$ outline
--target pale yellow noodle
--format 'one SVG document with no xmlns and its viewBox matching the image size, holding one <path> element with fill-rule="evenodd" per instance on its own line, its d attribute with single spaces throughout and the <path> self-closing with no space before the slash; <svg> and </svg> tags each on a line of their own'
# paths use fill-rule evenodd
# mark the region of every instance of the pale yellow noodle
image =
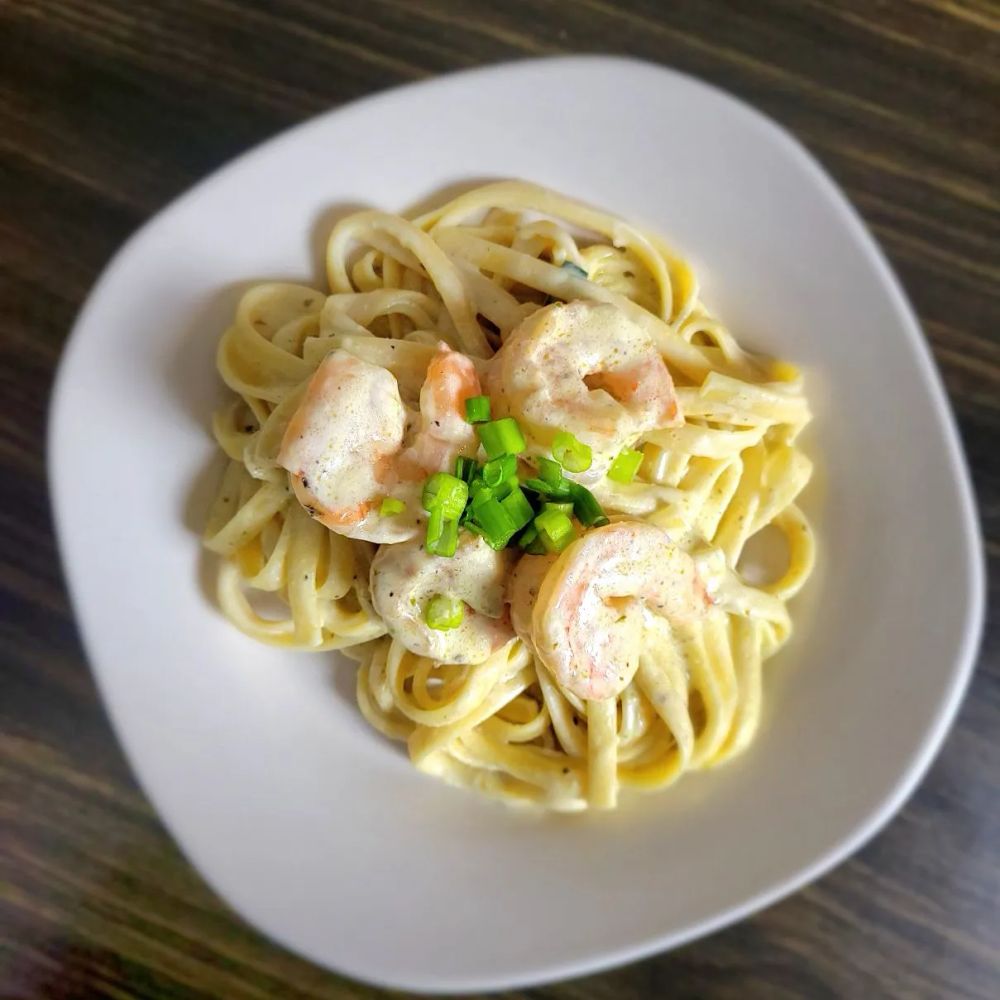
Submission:
<svg viewBox="0 0 1000 1000">
<path fill-rule="evenodd" d="M 692 268 L 653 234 L 599 210 L 530 184 L 503 182 L 475 189 L 414 220 L 372 210 L 344 218 L 331 233 L 326 258 L 331 294 L 293 283 L 263 283 L 246 292 L 217 350 L 218 371 L 233 395 L 213 419 L 212 431 L 228 463 L 206 524 L 204 544 L 219 556 L 218 597 L 223 611 L 240 630 L 262 642 L 302 650 L 345 650 L 357 663 L 357 701 L 364 718 L 385 737 L 405 743 L 415 766 L 430 776 L 513 803 L 567 811 L 615 806 L 621 787 L 649 790 L 665 787 L 688 771 L 720 765 L 748 748 L 760 724 L 766 689 L 763 665 L 792 634 L 787 602 L 803 587 L 817 561 L 814 534 L 796 501 L 813 469 L 796 442 L 811 416 L 800 373 L 792 364 L 750 354 L 700 300 Z M 693 556 L 714 603 L 705 619 L 681 625 L 650 618 L 636 676 L 616 699 L 586 703 L 564 689 L 519 639 L 474 666 L 439 663 L 413 655 L 391 636 L 370 605 L 368 573 L 375 546 L 332 533 L 304 513 L 276 459 L 286 427 L 301 400 L 305 382 L 330 350 L 341 349 L 393 373 L 405 404 L 413 409 L 436 345 L 442 339 L 483 364 L 516 325 L 551 299 L 611 302 L 649 333 L 674 376 L 683 424 L 651 430 L 637 445 L 645 457 L 636 482 L 595 487 L 613 520 L 642 517 L 662 527 Z M 787 549 L 787 563 L 776 578 L 753 586 L 740 573 L 748 542 L 761 531 L 775 532 Z"/>
</svg>

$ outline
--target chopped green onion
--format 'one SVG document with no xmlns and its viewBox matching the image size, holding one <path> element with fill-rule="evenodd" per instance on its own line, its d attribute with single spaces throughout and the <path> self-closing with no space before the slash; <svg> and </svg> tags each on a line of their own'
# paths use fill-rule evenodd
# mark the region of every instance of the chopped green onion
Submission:
<svg viewBox="0 0 1000 1000">
<path fill-rule="evenodd" d="M 584 472 L 590 468 L 592 463 L 592 451 L 591 447 L 580 441 L 571 433 L 564 431 L 559 431 L 553 440 L 552 453 L 555 459 L 567 470 L 574 473 Z"/>
<path fill-rule="evenodd" d="M 524 437 L 516 421 L 508 416 L 497 420 L 483 423 L 478 426 L 479 436 L 488 458 L 493 459 L 505 454 L 517 455 L 524 451 L 526 444 Z"/>
<path fill-rule="evenodd" d="M 568 516 L 572 516 L 574 512 L 574 504 L 568 501 L 558 502 L 547 501 L 543 505 L 542 510 L 556 510 Z"/>
<path fill-rule="evenodd" d="M 427 523 L 427 527 L 425 535 L 425 550 L 430 554 L 436 554 L 436 550 L 443 533 L 445 521 L 444 515 L 441 509 L 438 508 L 431 512 Z"/>
<path fill-rule="evenodd" d="M 500 502 L 502 507 L 508 514 L 515 525 L 515 530 L 519 530 L 530 523 L 535 515 L 535 511 L 525 495 L 519 488 L 515 488 Z"/>
<path fill-rule="evenodd" d="M 442 536 L 438 544 L 436 554 L 440 556 L 449 558 L 454 556 L 456 551 L 458 539 L 459 524 L 457 520 L 453 519 L 445 522 Z"/>
<path fill-rule="evenodd" d="M 515 489 L 519 489 L 521 484 L 516 474 L 508 478 L 495 489 L 495 495 L 497 499 L 501 501 L 510 495 Z"/>
<path fill-rule="evenodd" d="M 464 604 L 461 600 L 447 595 L 437 594 L 430 599 L 425 610 L 425 622 L 431 628 L 437 630 L 448 630 L 456 628 L 462 623 L 464 616 Z"/>
<path fill-rule="evenodd" d="M 607 473 L 608 478 L 621 483 L 628 483 L 632 482 L 642 463 L 644 457 L 643 452 L 624 447 L 613 461 Z"/>
<path fill-rule="evenodd" d="M 569 516 L 557 510 L 547 510 L 536 516 L 534 523 L 545 549 L 550 552 L 560 552 L 575 539 L 575 531 Z"/>
<path fill-rule="evenodd" d="M 574 512 L 580 523 L 586 527 L 600 527 L 610 522 L 600 504 L 591 492 L 586 488 L 574 482 L 570 488 Z"/>
<path fill-rule="evenodd" d="M 505 454 L 487 462 L 482 468 L 482 477 L 485 484 L 492 488 L 498 487 L 505 481 L 515 475 L 517 467 L 517 457 L 512 454 Z"/>
<path fill-rule="evenodd" d="M 495 549 L 501 549 L 506 545 L 517 530 L 517 526 L 508 511 L 494 498 L 481 503 L 475 510 L 473 515 L 474 521 L 483 529 L 485 541 Z"/>
<path fill-rule="evenodd" d="M 529 554 L 536 555 L 541 555 L 545 554 L 546 550 L 539 535 L 538 530 L 533 524 L 529 524 L 521 533 L 518 538 L 518 545 Z"/>
<path fill-rule="evenodd" d="M 482 395 L 467 398 L 465 404 L 466 420 L 470 423 L 482 423 L 490 420 L 491 413 L 490 400 L 488 396 Z"/>
<path fill-rule="evenodd" d="M 570 499 L 571 495 L 570 489 L 573 484 L 569 480 L 562 479 L 559 484 L 553 485 L 537 478 L 530 478 L 521 483 L 522 487 L 547 497 L 559 500 Z"/>
<path fill-rule="evenodd" d="M 527 525 L 518 537 L 517 544 L 522 548 L 527 548 L 530 544 L 538 539 L 538 530 L 533 523 Z"/>
<path fill-rule="evenodd" d="M 425 539 L 425 549 L 429 554 L 445 557 L 454 556 L 457 547 L 458 529 L 458 520 L 445 518 L 441 507 L 439 507 L 430 512 Z"/>
<path fill-rule="evenodd" d="M 385 497 L 382 501 L 379 510 L 380 516 L 392 516 L 403 512 L 406 506 L 403 501 L 392 497 Z"/>
<path fill-rule="evenodd" d="M 464 456 L 459 456 L 456 460 L 455 471 L 454 475 L 465 482 L 470 484 L 478 469 L 478 464 L 475 459 Z"/>
<path fill-rule="evenodd" d="M 495 494 L 494 490 L 486 485 L 480 478 L 473 481 L 470 488 L 471 494 L 471 498 L 469 504 L 469 508 L 473 511 L 480 505 L 489 500 L 494 498 Z"/>
<path fill-rule="evenodd" d="M 562 467 L 559 462 L 543 457 L 538 458 L 539 478 L 548 485 L 557 487 L 563 482 L 564 478 L 562 471 Z"/>
<path fill-rule="evenodd" d="M 567 260 L 562 263 L 561 268 L 569 271 L 580 277 L 585 278 L 589 277 L 588 271 L 571 261 Z"/>
<path fill-rule="evenodd" d="M 464 480 L 443 472 L 438 472 L 429 477 L 425 483 L 422 494 L 422 502 L 424 509 L 431 512 L 441 508 L 445 519 L 457 519 L 462 513 L 469 496 L 469 486 Z"/>
</svg>

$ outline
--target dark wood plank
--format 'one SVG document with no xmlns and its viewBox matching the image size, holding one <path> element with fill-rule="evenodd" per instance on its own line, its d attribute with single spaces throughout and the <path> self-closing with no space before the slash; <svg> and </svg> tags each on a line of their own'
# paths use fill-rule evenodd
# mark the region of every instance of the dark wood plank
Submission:
<svg viewBox="0 0 1000 1000">
<path fill-rule="evenodd" d="M 132 780 L 98 700 L 69 615 L 48 515 L 42 445 L 49 383 L 71 320 L 108 256 L 136 226 L 203 174 L 282 127 L 363 94 L 456 68 L 509 58 L 573 51 L 620 51 L 687 70 L 747 98 L 797 133 L 843 184 L 893 260 L 918 310 L 956 409 L 978 493 L 991 573 L 990 608 L 997 611 L 1000 550 L 1000 218 L 1000 7 L 988 0 L 762 0 L 758 2 L 509 2 L 264 0 L 8 0 L 0 5 L 0 679 L 0 995 L 16 997 L 370 997 L 380 993 L 319 970 L 261 939 L 217 901 L 182 859 Z M 731 929 L 677 951 L 606 975 L 508 995 L 559 998 L 995 997 L 1000 994 L 1000 644 L 995 613 L 959 722 L 923 786 L 890 827 L 855 858 L 804 892 Z"/>
</svg>

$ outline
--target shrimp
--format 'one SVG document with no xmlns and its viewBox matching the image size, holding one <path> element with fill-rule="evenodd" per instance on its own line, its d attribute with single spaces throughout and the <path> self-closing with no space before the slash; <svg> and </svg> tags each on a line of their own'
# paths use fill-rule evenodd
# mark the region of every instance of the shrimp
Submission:
<svg viewBox="0 0 1000 1000">
<path fill-rule="evenodd" d="M 461 532 L 454 557 L 444 558 L 427 554 L 419 540 L 381 547 L 372 561 L 370 579 L 373 607 L 393 636 L 413 653 L 442 662 L 469 664 L 479 663 L 514 637 L 504 605 L 504 583 L 509 563 L 507 553 L 491 549 L 482 538 L 469 532 Z M 463 621 L 453 629 L 436 630 L 425 624 L 426 605 L 436 594 L 460 599 L 465 604 Z"/>
<path fill-rule="evenodd" d="M 648 616 L 657 616 L 675 622 L 690 622 L 706 614 L 712 602 L 690 556 L 672 544 L 664 530 L 644 522 L 619 521 L 589 532 L 568 546 L 544 576 L 531 618 L 531 637 L 538 656 L 563 688 L 586 700 L 599 701 L 616 697 L 630 682 L 637 668 Z"/>
<path fill-rule="evenodd" d="M 379 543 L 399 542 L 416 536 L 421 523 L 420 486 L 427 474 L 452 468 L 458 454 L 473 454 L 478 446 L 474 428 L 463 420 L 465 399 L 481 392 L 474 362 L 442 343 L 430 361 L 420 395 L 418 425 L 407 444 L 407 431 L 412 424 L 393 375 L 384 368 L 362 360 L 343 350 L 333 350 L 321 363 L 307 385 L 302 401 L 287 426 L 278 455 L 278 463 L 289 472 L 293 491 L 306 511 L 335 533 Z M 384 517 L 378 512 L 382 498 L 395 497 L 406 504 L 404 512 Z"/>
<path fill-rule="evenodd" d="M 510 607 L 510 615 L 512 626 L 516 634 L 530 648 L 534 648 L 531 636 L 531 622 L 533 609 L 542 583 L 546 574 L 557 559 L 557 555 L 553 553 L 542 555 L 526 554 L 520 558 L 508 580 L 506 594 L 506 599 Z"/>
<path fill-rule="evenodd" d="M 489 388 L 498 410 L 518 419 L 533 452 L 547 454 L 558 430 L 570 430 L 593 450 L 593 466 L 586 480 L 601 478 L 620 448 L 633 445 L 644 432 L 682 422 L 672 379 L 663 359 L 649 335 L 613 305 L 580 301 L 557 303 L 533 312 L 512 332 L 490 363 Z"/>
</svg>

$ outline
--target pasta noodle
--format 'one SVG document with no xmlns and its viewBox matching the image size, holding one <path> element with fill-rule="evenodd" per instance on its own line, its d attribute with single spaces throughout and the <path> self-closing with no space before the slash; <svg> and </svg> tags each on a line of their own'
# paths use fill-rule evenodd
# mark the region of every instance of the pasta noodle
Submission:
<svg viewBox="0 0 1000 1000">
<path fill-rule="evenodd" d="M 415 220 L 376 211 L 359 212 L 336 225 L 325 255 L 330 293 L 291 283 L 260 284 L 245 294 L 218 348 L 218 369 L 233 397 L 214 417 L 212 433 L 229 462 L 206 524 L 204 544 L 219 556 L 218 595 L 222 610 L 237 628 L 260 642 L 302 650 L 341 650 L 358 663 L 357 700 L 364 718 L 389 739 L 404 742 L 417 769 L 510 802 L 563 810 L 614 806 L 620 786 L 648 790 L 667 786 L 687 771 L 716 767 L 748 747 L 761 720 L 764 662 L 786 642 L 793 629 L 786 605 L 810 575 L 816 552 L 811 528 L 795 501 L 811 475 L 811 464 L 795 443 L 811 416 L 799 373 L 792 365 L 748 353 L 700 301 L 695 274 L 657 238 L 615 217 L 527 183 L 502 182 L 473 190 Z M 691 555 L 713 603 L 706 614 L 689 622 L 647 617 L 634 675 L 615 697 L 588 701 L 561 684 L 526 640 L 510 638 L 479 663 L 446 662 L 412 652 L 376 612 L 370 575 L 377 545 L 327 528 L 300 504 L 277 454 L 317 366 L 335 349 L 390 372 L 408 409 L 413 410 L 440 341 L 469 357 L 480 375 L 514 328 L 552 301 L 608 303 L 652 340 L 672 376 L 682 420 L 645 431 L 633 446 L 642 452 L 642 468 L 633 482 L 604 481 L 593 487 L 612 522 L 640 520 L 666 530 L 674 544 Z M 751 584 L 743 567 L 746 544 L 764 528 L 786 539 L 787 564 L 777 579 Z"/>
</svg>

